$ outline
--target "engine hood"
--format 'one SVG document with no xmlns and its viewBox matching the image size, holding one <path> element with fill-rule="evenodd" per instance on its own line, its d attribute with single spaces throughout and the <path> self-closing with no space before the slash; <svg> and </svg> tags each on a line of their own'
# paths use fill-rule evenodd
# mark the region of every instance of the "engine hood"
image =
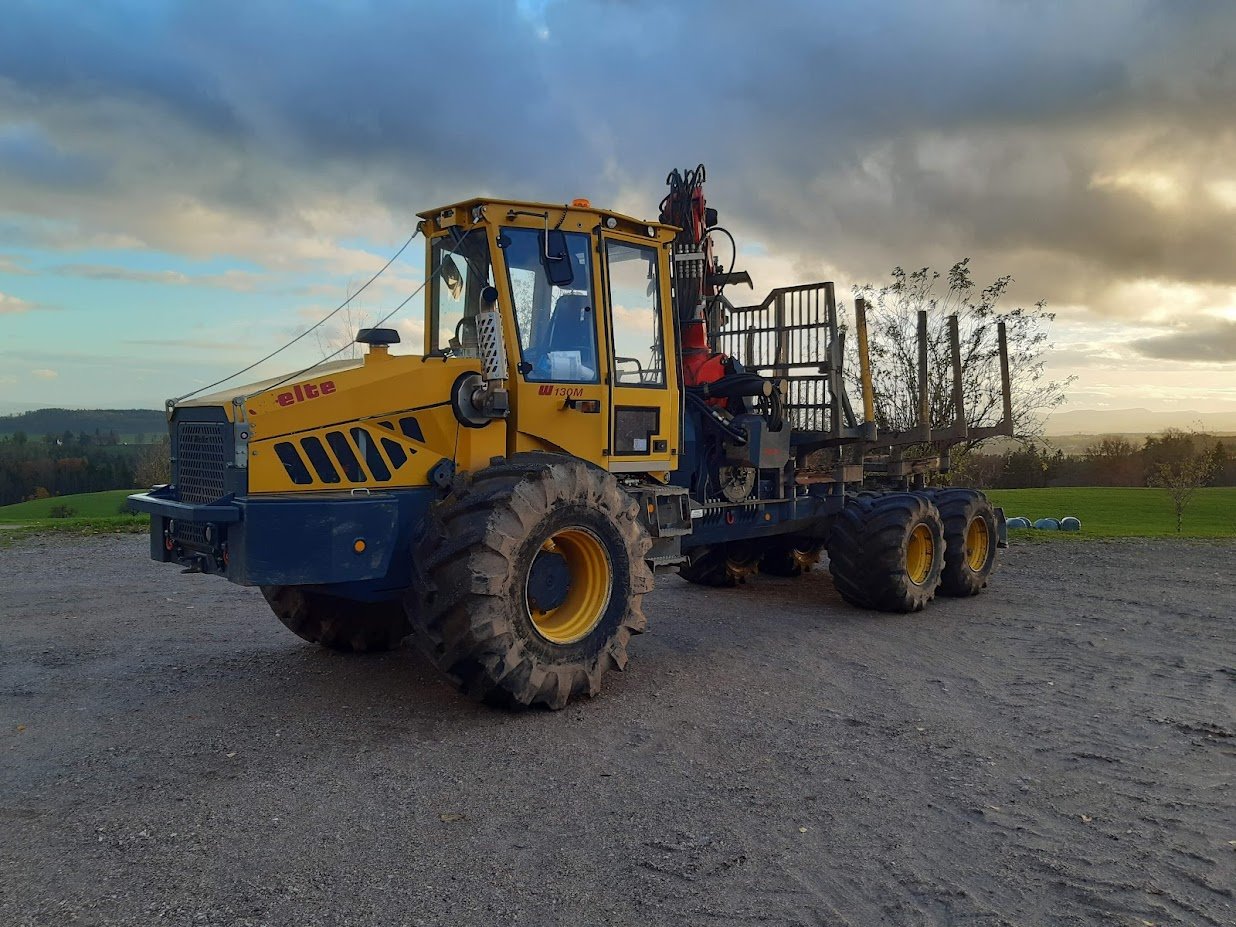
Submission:
<svg viewBox="0 0 1236 927">
<path fill-rule="evenodd" d="M 372 350 L 362 359 L 322 364 L 296 378 L 276 377 L 198 397 L 177 406 L 172 412 L 208 406 L 220 408 L 235 427 L 238 456 L 248 460 L 250 494 L 367 488 L 371 490 L 429 485 L 434 468 L 444 460 L 464 469 L 504 452 L 506 422 L 496 420 L 481 428 L 462 428 L 451 406 L 451 392 L 458 378 L 480 371 L 477 359 L 389 355 L 383 350 Z"/>
</svg>

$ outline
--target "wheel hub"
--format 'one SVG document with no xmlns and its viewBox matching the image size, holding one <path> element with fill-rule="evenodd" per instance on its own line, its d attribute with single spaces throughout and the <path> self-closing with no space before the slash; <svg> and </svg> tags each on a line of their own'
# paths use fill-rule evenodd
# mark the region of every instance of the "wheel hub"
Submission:
<svg viewBox="0 0 1236 927">
<path fill-rule="evenodd" d="M 718 469 L 718 479 L 722 496 L 728 501 L 734 503 L 740 502 L 748 498 L 754 490 L 757 472 L 754 468 L 735 466 L 725 466 Z"/>
<path fill-rule="evenodd" d="M 906 569 L 911 582 L 917 585 L 923 585 L 931 571 L 935 553 L 935 545 L 930 528 L 925 524 L 919 523 L 913 529 L 908 540 L 906 555 Z"/>
<path fill-rule="evenodd" d="M 972 571 L 981 572 L 986 565 L 990 549 L 991 539 L 986 521 L 982 518 L 975 517 L 968 525 L 965 538 L 967 563 Z"/>
<path fill-rule="evenodd" d="M 561 606 L 566 599 L 570 586 L 570 571 L 566 561 L 560 552 L 543 548 L 534 561 L 528 579 L 528 604 L 534 612 L 548 612 Z"/>
<path fill-rule="evenodd" d="M 608 608 L 613 582 L 613 568 L 607 548 L 592 531 L 582 527 L 570 527 L 555 532 L 542 545 L 529 571 L 525 587 L 526 604 L 534 627 L 538 634 L 552 643 L 563 645 L 581 640 L 596 628 Z"/>
</svg>

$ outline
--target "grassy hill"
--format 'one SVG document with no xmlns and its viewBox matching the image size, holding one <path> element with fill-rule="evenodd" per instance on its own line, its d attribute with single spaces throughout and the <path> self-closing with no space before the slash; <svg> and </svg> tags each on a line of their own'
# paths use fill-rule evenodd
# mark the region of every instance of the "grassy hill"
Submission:
<svg viewBox="0 0 1236 927">
<path fill-rule="evenodd" d="M 139 490 L 127 489 L 53 497 L 0 507 L 0 523 L 16 523 L 27 524 L 40 521 L 63 520 L 52 515 L 52 510 L 63 506 L 73 511 L 71 518 L 90 518 L 132 517 L 122 515 L 121 506 L 128 495 Z"/>
<path fill-rule="evenodd" d="M 987 493 L 995 505 L 1002 506 L 1007 517 L 1024 516 L 1033 521 L 1039 518 L 1073 516 L 1081 519 L 1083 535 L 1107 537 L 1137 537 L 1176 536 L 1174 511 L 1167 492 L 1161 489 L 1114 487 L 1070 487 L 1011 490 L 992 490 Z M 1236 537 L 1236 487 L 1201 488 L 1184 512 L 1182 537 Z"/>
</svg>

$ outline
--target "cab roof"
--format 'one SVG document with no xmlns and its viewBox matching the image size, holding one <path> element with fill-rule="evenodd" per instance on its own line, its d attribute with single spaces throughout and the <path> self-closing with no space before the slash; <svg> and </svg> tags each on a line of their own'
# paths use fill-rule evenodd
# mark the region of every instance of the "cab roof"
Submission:
<svg viewBox="0 0 1236 927">
<path fill-rule="evenodd" d="M 586 200 L 555 204 L 481 197 L 477 197 L 427 211 L 418 213 L 420 218 L 442 229 L 457 225 L 471 226 L 486 221 L 501 221 L 515 218 L 511 213 L 545 213 L 556 225 L 565 227 L 568 221 L 582 229 L 586 218 L 589 229 L 598 224 L 617 231 L 634 232 L 663 242 L 671 240 L 679 231 L 677 227 L 652 220 L 645 220 L 593 206 Z M 525 220 L 536 217 L 524 215 Z M 483 210 L 478 216 L 477 209 Z"/>
</svg>

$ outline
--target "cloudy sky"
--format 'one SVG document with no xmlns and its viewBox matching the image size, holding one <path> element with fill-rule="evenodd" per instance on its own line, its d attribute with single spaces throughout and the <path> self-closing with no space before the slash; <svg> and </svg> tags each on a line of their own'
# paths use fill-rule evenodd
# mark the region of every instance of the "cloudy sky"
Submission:
<svg viewBox="0 0 1236 927">
<path fill-rule="evenodd" d="M 1236 411 L 1236 3 L 1181 0 L 996 0 L 739 2 L 735 0 L 465 0 L 389 3 L 348 0 L 147 2 L 4 0 L 0 47 L 0 406 L 150 406 L 237 369 L 305 328 L 380 267 L 412 231 L 415 211 L 483 193 L 556 202 L 580 196 L 642 216 L 654 216 L 668 169 L 707 163 L 709 200 L 742 243 L 742 260 L 762 292 L 777 285 L 833 278 L 842 287 L 882 279 L 894 265 L 946 267 L 966 255 L 981 280 L 1013 274 L 1012 305 L 1044 299 L 1057 314 L 1052 373 L 1078 376 L 1068 407 Z M 381 316 L 419 284 L 421 255 L 413 248 L 359 300 L 358 319 Z M 341 334 L 314 335 L 254 374 L 275 373 L 321 355 Z M 399 317 L 406 339 L 420 330 L 411 309 Z"/>
</svg>

